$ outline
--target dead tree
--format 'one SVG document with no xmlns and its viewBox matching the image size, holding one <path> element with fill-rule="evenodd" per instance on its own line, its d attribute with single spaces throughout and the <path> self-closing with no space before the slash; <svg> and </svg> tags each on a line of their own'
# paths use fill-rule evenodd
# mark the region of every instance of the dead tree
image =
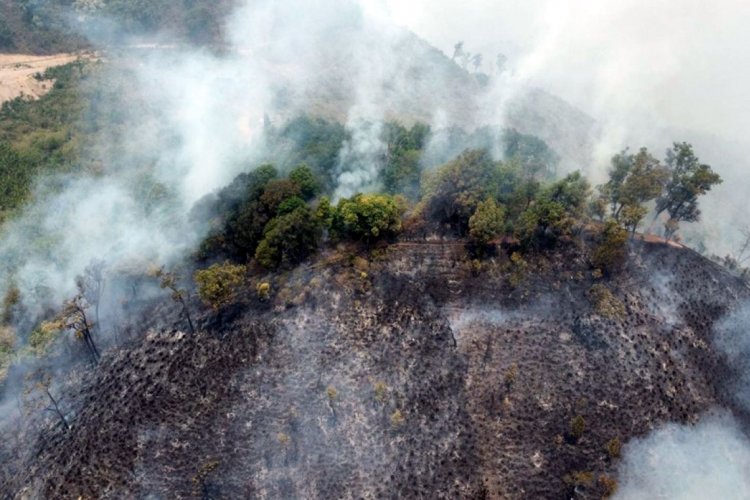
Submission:
<svg viewBox="0 0 750 500">
<path fill-rule="evenodd" d="M 71 429 L 68 423 L 57 402 L 51 394 L 48 388 L 46 392 L 51 402 L 52 402 L 53 408 L 48 408 L 49 411 L 55 412 L 58 416 L 63 426 L 67 430 Z"/>
<path fill-rule="evenodd" d="M 76 282 L 79 292 L 86 300 L 90 304 L 94 307 L 94 320 L 97 331 L 101 334 L 101 325 L 99 312 L 100 310 L 100 304 L 104 286 L 104 276 L 105 262 L 96 260 L 86 267 L 83 275 L 77 277 Z"/>
<path fill-rule="evenodd" d="M 740 265 L 744 265 L 750 258 L 750 226 L 747 226 L 740 230 L 742 238 L 739 245 L 737 253 L 737 260 Z"/>
<path fill-rule="evenodd" d="M 160 288 L 171 290 L 171 296 L 172 300 L 180 304 L 187 321 L 191 334 L 194 334 L 195 332 L 188 305 L 189 294 L 187 290 L 180 288 L 178 284 L 180 278 L 178 274 L 164 270 L 164 268 L 160 268 L 150 272 L 154 277 L 160 280 Z"/>
<path fill-rule="evenodd" d="M 65 303 L 61 317 L 64 327 L 74 332 L 77 338 L 83 340 L 94 364 L 98 364 L 100 358 L 100 354 L 93 337 L 92 332 L 93 324 L 89 319 L 86 312 L 89 306 L 83 294 L 80 293 L 71 300 Z"/>
</svg>

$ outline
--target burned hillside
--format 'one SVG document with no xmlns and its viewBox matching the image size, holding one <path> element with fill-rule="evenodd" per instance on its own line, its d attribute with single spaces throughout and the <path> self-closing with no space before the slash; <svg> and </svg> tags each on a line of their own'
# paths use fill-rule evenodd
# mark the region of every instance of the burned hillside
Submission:
<svg viewBox="0 0 750 500">
<path fill-rule="evenodd" d="M 366 260 L 319 261 L 274 280 L 267 303 L 249 291 L 241 303 L 222 313 L 203 315 L 197 322 L 202 333 L 189 335 L 165 324 L 131 345 L 108 353 L 92 379 L 68 388 L 69 430 L 52 418 L 3 488 L 17 496 L 122 498 L 135 496 L 299 498 L 420 496 L 464 498 L 599 498 L 613 488 L 621 444 L 667 421 L 690 424 L 718 405 L 733 407 L 732 397 L 723 390 L 730 369 L 712 347 L 713 324 L 750 293 L 746 285 L 692 251 L 655 243 L 633 242 L 627 272 L 604 283 L 596 279 L 575 245 L 533 257 L 518 281 L 506 269 L 514 264 L 501 253 L 477 272 L 465 258 L 464 241 L 429 242 L 402 241 Z M 591 291 L 603 286 L 605 299 Z"/>
</svg>

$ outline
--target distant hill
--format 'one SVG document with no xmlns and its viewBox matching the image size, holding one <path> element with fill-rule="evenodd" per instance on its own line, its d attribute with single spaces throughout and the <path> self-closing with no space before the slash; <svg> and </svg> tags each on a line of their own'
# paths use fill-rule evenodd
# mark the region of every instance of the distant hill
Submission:
<svg viewBox="0 0 750 500">
<path fill-rule="evenodd" d="M 110 0 L 103 2 L 92 0 L 87 1 L 57 0 L 0 0 L 0 52 L 16 52 L 36 54 L 48 54 L 73 51 L 89 47 L 90 42 L 81 33 L 96 33 L 97 27 L 85 23 L 95 15 L 113 22 L 118 27 L 117 36 L 136 36 L 153 34 L 157 32 L 170 33 L 174 39 L 200 45 L 219 44 L 223 41 L 223 20 L 237 0 L 215 0 L 208 2 L 188 0 Z"/>
<path fill-rule="evenodd" d="M 525 88 L 503 89 L 493 78 L 462 69 L 443 53 L 412 33 L 402 30 L 388 39 L 353 29 L 342 28 L 336 33 L 325 33 L 332 38 L 330 44 L 314 44 L 313 51 L 300 54 L 298 60 L 269 57 L 266 68 L 275 80 L 277 120 L 285 120 L 298 114 L 302 108 L 305 113 L 345 122 L 353 106 L 362 99 L 376 98 L 381 118 L 399 120 L 408 124 L 417 121 L 432 123 L 440 122 L 469 129 L 483 125 L 499 125 L 540 137 L 562 156 L 564 168 L 570 170 L 588 165 L 596 128 L 594 120 L 560 99 L 540 89 Z M 114 44 L 127 36 L 146 37 L 159 33 L 160 38 L 188 44 L 225 48 L 224 20 L 237 2 L 233 0 L 198 2 L 191 0 L 119 0 L 79 2 L 68 0 L 0 0 L 0 52 L 39 54 L 70 52 L 89 47 L 91 42 L 79 33 L 88 32 L 96 44 Z M 87 23 L 93 16 L 113 22 L 103 32 L 100 25 Z M 502 111 L 493 108 L 503 99 L 508 99 Z"/>
<path fill-rule="evenodd" d="M 276 121 L 285 121 L 302 111 L 335 121 L 344 122 L 361 112 L 372 112 L 366 107 L 376 103 L 375 117 L 393 119 L 409 124 L 419 121 L 445 127 L 456 126 L 469 130 L 486 125 L 514 128 L 520 132 L 540 137 L 561 155 L 563 170 L 585 169 L 591 162 L 591 152 L 598 130 L 595 120 L 563 100 L 541 89 L 515 86 L 505 88 L 502 82 L 486 75 L 472 73 L 462 68 L 443 53 L 413 33 L 403 30 L 385 41 L 372 39 L 367 48 L 367 33 L 342 30 L 333 37 L 335 41 L 312 54 L 305 54 L 306 60 L 287 59 L 269 65 L 267 70 L 276 80 Z M 310 71 L 310 58 L 315 62 L 315 71 Z M 503 106 L 498 101 L 506 100 Z"/>
</svg>

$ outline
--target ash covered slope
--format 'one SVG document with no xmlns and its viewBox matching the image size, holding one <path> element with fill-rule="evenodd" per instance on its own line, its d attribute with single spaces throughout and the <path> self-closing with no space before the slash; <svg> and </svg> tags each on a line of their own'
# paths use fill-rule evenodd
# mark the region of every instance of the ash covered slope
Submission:
<svg viewBox="0 0 750 500">
<path fill-rule="evenodd" d="M 733 406 L 721 388 L 729 372 L 711 346 L 713 323 L 750 293 L 746 286 L 694 252 L 659 244 L 634 242 L 628 271 L 610 280 L 594 280 L 581 252 L 572 245 L 527 259 L 526 267 L 500 256 L 473 273 L 460 241 L 427 242 L 402 240 L 368 262 L 323 255 L 314 267 L 302 267 L 273 281 L 274 297 L 266 304 L 251 298 L 230 311 L 202 318 L 203 334 L 154 333 L 135 346 L 108 355 L 90 382 L 71 396 L 76 407 L 69 431 L 50 425 L 34 444 L 14 484 L 5 484 L 6 491 L 52 498 L 110 497 L 313 498 L 405 497 L 410 498 L 569 498 L 575 489 L 579 498 L 600 498 L 608 485 L 599 476 L 615 477 L 616 453 L 607 454 L 606 444 L 616 437 L 623 442 L 665 421 L 692 422 L 715 405 Z"/>
</svg>

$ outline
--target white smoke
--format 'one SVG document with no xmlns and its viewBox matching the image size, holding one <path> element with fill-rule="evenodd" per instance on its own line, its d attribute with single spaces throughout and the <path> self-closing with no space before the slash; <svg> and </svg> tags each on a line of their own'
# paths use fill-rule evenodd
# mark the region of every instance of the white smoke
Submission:
<svg viewBox="0 0 750 500">
<path fill-rule="evenodd" d="M 750 411 L 750 303 L 731 312 L 716 325 L 714 343 L 717 350 L 725 355 L 730 367 L 735 371 L 737 376 L 730 388 L 738 404 L 742 406 L 746 411 Z"/>
<path fill-rule="evenodd" d="M 727 413 L 716 415 L 708 415 L 696 426 L 669 424 L 640 439 L 636 439 L 626 445 L 623 460 L 619 467 L 620 489 L 615 498 L 623 500 L 649 498 L 697 500 L 705 498 L 740 499 L 750 498 L 750 443 L 740 424 Z M 750 308 L 747 304 L 730 313 L 715 325 L 714 347 L 725 356 L 730 368 L 735 371 L 736 377 L 726 389 L 735 396 L 735 402 L 746 411 L 750 410 L 750 366 L 747 361 L 750 350 Z"/>
<path fill-rule="evenodd" d="M 586 0 L 531 0 L 524 2 L 473 0 L 458 2 L 446 0 L 415 0 L 408 2 L 384 0 L 397 20 L 450 55 L 456 42 L 463 41 L 467 50 L 482 53 L 488 62 L 499 52 L 506 54 L 514 71 L 510 82 L 501 83 L 500 98 L 493 99 L 501 118 L 507 95 L 525 87 L 539 87 L 559 96 L 598 120 L 598 133 L 591 141 L 591 164 L 579 164 L 596 184 L 605 178 L 610 157 L 623 148 L 647 146 L 660 158 L 673 141 L 692 141 L 700 158 L 713 166 L 726 180 L 700 201 L 704 214 L 703 223 L 685 226 L 684 235 L 692 244 L 704 243 L 709 251 L 723 255 L 737 249 L 740 228 L 744 223 L 744 201 L 750 193 L 750 143 L 744 131 L 750 126 L 750 100 L 746 99 L 750 81 L 747 20 L 750 16 L 750 3 L 742 0 L 720 0 L 709 3 L 686 0 L 664 1 L 630 0 L 593 2 Z"/>
<path fill-rule="evenodd" d="M 127 71 L 129 92 L 135 97 L 124 109 L 130 117 L 126 130 L 107 135 L 85 155 L 99 160 L 101 166 L 93 173 L 41 181 L 32 206 L 4 228 L 0 246 L 0 256 L 4 264 L 3 288 L 12 283 L 20 287 L 25 305 L 37 314 L 60 303 L 75 292 L 75 279 L 93 259 L 105 260 L 110 268 L 175 261 L 193 249 L 203 235 L 186 216 L 193 203 L 227 184 L 240 172 L 248 170 L 263 153 L 262 134 L 265 115 L 280 121 L 320 105 L 320 92 L 340 93 L 352 137 L 341 152 L 338 194 L 346 197 L 360 190 L 375 189 L 384 146 L 380 140 L 384 99 L 397 100 L 399 68 L 393 64 L 395 47 L 406 32 L 394 30 L 379 17 L 367 18 L 361 6 L 350 0 L 332 0 L 314 3 L 298 1 L 247 1 L 228 21 L 229 49 L 218 55 L 205 50 L 177 47 L 173 45 L 132 43 L 122 50 L 105 52 L 109 66 Z M 123 72 L 108 69 L 93 85 L 112 86 Z M 144 200 L 144 178 L 165 195 Z M 280 89 L 291 90 L 290 102 L 277 103 Z M 108 40 L 101 32 L 110 22 L 96 24 L 97 39 Z M 397 86 L 385 89 L 386 80 Z"/>
<path fill-rule="evenodd" d="M 750 498 L 750 477 L 747 473 L 750 468 L 750 442 L 740 429 L 738 423 L 728 415 L 706 417 L 703 421 L 692 427 L 669 424 L 655 431 L 645 438 L 632 441 L 625 446 L 623 460 L 619 468 L 619 487 L 614 498 L 618 500 L 664 499 L 673 500 L 702 500 L 708 498 L 719 498 L 729 500 L 741 500 Z"/>
</svg>

